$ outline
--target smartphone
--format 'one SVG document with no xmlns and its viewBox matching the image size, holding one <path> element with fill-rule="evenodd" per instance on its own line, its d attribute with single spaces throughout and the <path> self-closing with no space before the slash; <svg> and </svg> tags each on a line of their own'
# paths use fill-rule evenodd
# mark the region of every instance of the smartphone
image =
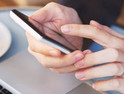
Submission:
<svg viewBox="0 0 124 94">
<path fill-rule="evenodd" d="M 48 29 L 50 33 L 55 35 L 54 38 L 48 37 L 50 36 L 48 36 L 39 29 L 33 24 L 31 22 L 29 19 L 29 17 L 19 11 L 15 9 L 14 9 L 10 11 L 10 17 L 18 24 L 24 29 L 30 33 L 33 37 L 39 41 L 40 41 L 59 50 L 65 54 L 68 54 L 78 49 L 72 44 L 61 34 L 56 31 L 55 31 L 50 28 L 46 26 L 44 27 Z M 42 27 L 42 24 L 38 23 L 36 20 L 32 19 L 30 19 L 36 22 L 34 23 L 40 24 Z M 64 42 L 60 42 L 59 40 L 63 41 Z M 56 38 L 57 36 L 57 39 L 54 39 Z"/>
</svg>

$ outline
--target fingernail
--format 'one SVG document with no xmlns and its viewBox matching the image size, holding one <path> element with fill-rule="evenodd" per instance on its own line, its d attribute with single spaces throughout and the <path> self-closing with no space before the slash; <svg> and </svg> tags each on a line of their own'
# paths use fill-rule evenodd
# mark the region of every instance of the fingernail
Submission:
<svg viewBox="0 0 124 94">
<path fill-rule="evenodd" d="M 83 80 L 84 76 L 84 73 L 82 72 L 77 72 L 75 76 L 76 76 L 77 79 Z"/>
<path fill-rule="evenodd" d="M 49 55 L 56 56 L 58 55 L 58 52 L 54 51 L 50 51 L 49 53 L 51 54 Z"/>
<path fill-rule="evenodd" d="M 74 56 L 74 57 L 76 61 L 77 61 L 83 58 L 85 56 L 83 54 L 79 53 Z"/>
<path fill-rule="evenodd" d="M 80 61 L 75 64 L 75 67 L 80 68 L 84 65 L 84 64 L 83 60 Z"/>
<path fill-rule="evenodd" d="M 61 30 L 63 33 L 68 33 L 70 31 L 70 27 L 68 26 L 63 26 L 62 25 Z"/>
</svg>

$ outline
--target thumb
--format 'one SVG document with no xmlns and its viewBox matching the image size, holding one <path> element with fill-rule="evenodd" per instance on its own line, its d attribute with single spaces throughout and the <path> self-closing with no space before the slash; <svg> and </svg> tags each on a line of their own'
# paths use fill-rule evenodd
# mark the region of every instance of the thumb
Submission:
<svg viewBox="0 0 124 94">
<path fill-rule="evenodd" d="M 51 20 L 52 16 L 49 10 L 44 7 L 45 8 L 42 8 L 38 10 L 33 14 L 30 16 L 29 15 L 29 19 L 33 19 L 39 22 L 39 23 L 43 23 L 47 22 Z"/>
</svg>

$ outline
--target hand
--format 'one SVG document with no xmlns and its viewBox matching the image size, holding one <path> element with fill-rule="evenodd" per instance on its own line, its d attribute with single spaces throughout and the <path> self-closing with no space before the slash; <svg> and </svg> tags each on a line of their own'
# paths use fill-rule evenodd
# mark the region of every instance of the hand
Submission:
<svg viewBox="0 0 124 94">
<path fill-rule="evenodd" d="M 44 66 L 51 69 L 52 70 L 61 73 L 67 73 L 72 72 L 78 70 L 78 68 L 74 68 L 73 62 L 74 64 L 77 60 L 78 61 L 83 58 L 84 55 L 83 54 L 81 51 L 76 51 L 68 55 L 64 55 L 58 50 L 39 41 L 38 41 L 32 37 L 29 33 L 26 33 L 28 39 L 29 45 L 29 52 L 35 56 L 43 66 Z M 65 24 L 70 24 L 72 23 L 77 24 L 81 24 L 81 23 L 80 19 L 78 15 L 74 9 L 70 8 L 54 3 L 49 3 L 49 4 L 37 11 L 32 15 L 30 16 L 29 20 L 40 30 L 46 32 L 44 33 L 50 37 L 54 38 L 57 37 L 49 33 L 50 32 L 46 27 L 46 26 L 60 33 L 62 33 L 60 29 L 61 26 Z M 82 38 L 78 37 L 74 37 L 66 35 L 63 36 L 74 45 L 80 50 L 81 50 L 82 46 Z M 43 25 L 41 25 L 34 22 L 36 21 L 41 24 Z M 34 19 L 35 21 L 34 21 L 30 19 Z M 61 39 L 56 39 L 59 40 Z M 87 51 L 88 53 L 88 50 Z"/>
<path fill-rule="evenodd" d="M 116 90 L 121 92 L 124 93 L 124 77 L 121 75 L 124 74 L 124 36 L 117 33 L 112 30 L 108 27 L 100 24 L 94 21 L 92 21 L 91 20 L 90 25 L 79 25 L 73 24 L 62 26 L 62 31 L 64 34 L 76 36 L 88 38 L 93 40 L 101 45 L 105 47 L 105 49 L 104 50 L 89 54 L 85 56 L 83 60 L 80 61 L 75 64 L 75 67 L 79 68 L 83 68 L 80 71 L 76 72 L 76 77 L 81 80 L 85 80 L 95 78 L 110 76 L 116 76 L 112 79 L 102 81 L 98 81 L 93 84 L 93 87 L 97 90 L 101 91 Z M 99 64 L 104 64 L 105 65 L 95 66 L 97 67 L 92 67 L 93 65 L 97 65 Z M 109 62 L 111 62 L 106 64 L 103 63 Z"/>
</svg>

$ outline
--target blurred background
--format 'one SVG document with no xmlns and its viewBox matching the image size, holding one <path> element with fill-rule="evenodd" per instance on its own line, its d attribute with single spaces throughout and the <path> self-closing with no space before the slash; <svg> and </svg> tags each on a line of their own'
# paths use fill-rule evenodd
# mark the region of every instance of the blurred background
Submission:
<svg viewBox="0 0 124 94">
<path fill-rule="evenodd" d="M 37 7 L 38 5 L 40 7 L 45 5 L 50 2 L 56 2 L 56 0 L 0 0 L 0 8 L 4 8 L 13 7 L 27 7 L 31 6 L 29 7 L 33 6 Z M 124 12 L 123 10 L 120 16 L 117 21 L 117 23 L 123 25 L 124 27 Z M 123 9 L 124 11 L 124 7 L 123 5 Z"/>
<path fill-rule="evenodd" d="M 35 6 L 43 6 L 50 2 L 56 2 L 56 0 L 0 0 L 0 8 L 4 8 L 13 7 L 22 7 Z M 124 22 L 122 22 L 124 19 L 124 11 L 123 11 L 123 14 L 122 12 L 118 20 L 117 19 L 117 23 L 120 23 L 124 25 Z M 124 10 L 124 7 L 123 6 L 123 10 Z M 121 19 L 120 20 L 120 18 L 121 18 Z"/>
<path fill-rule="evenodd" d="M 18 7 L 22 6 L 20 7 L 31 6 L 43 6 L 50 2 L 57 1 L 55 0 L 0 0 L 0 8 L 11 7 L 20 6 Z"/>
</svg>

